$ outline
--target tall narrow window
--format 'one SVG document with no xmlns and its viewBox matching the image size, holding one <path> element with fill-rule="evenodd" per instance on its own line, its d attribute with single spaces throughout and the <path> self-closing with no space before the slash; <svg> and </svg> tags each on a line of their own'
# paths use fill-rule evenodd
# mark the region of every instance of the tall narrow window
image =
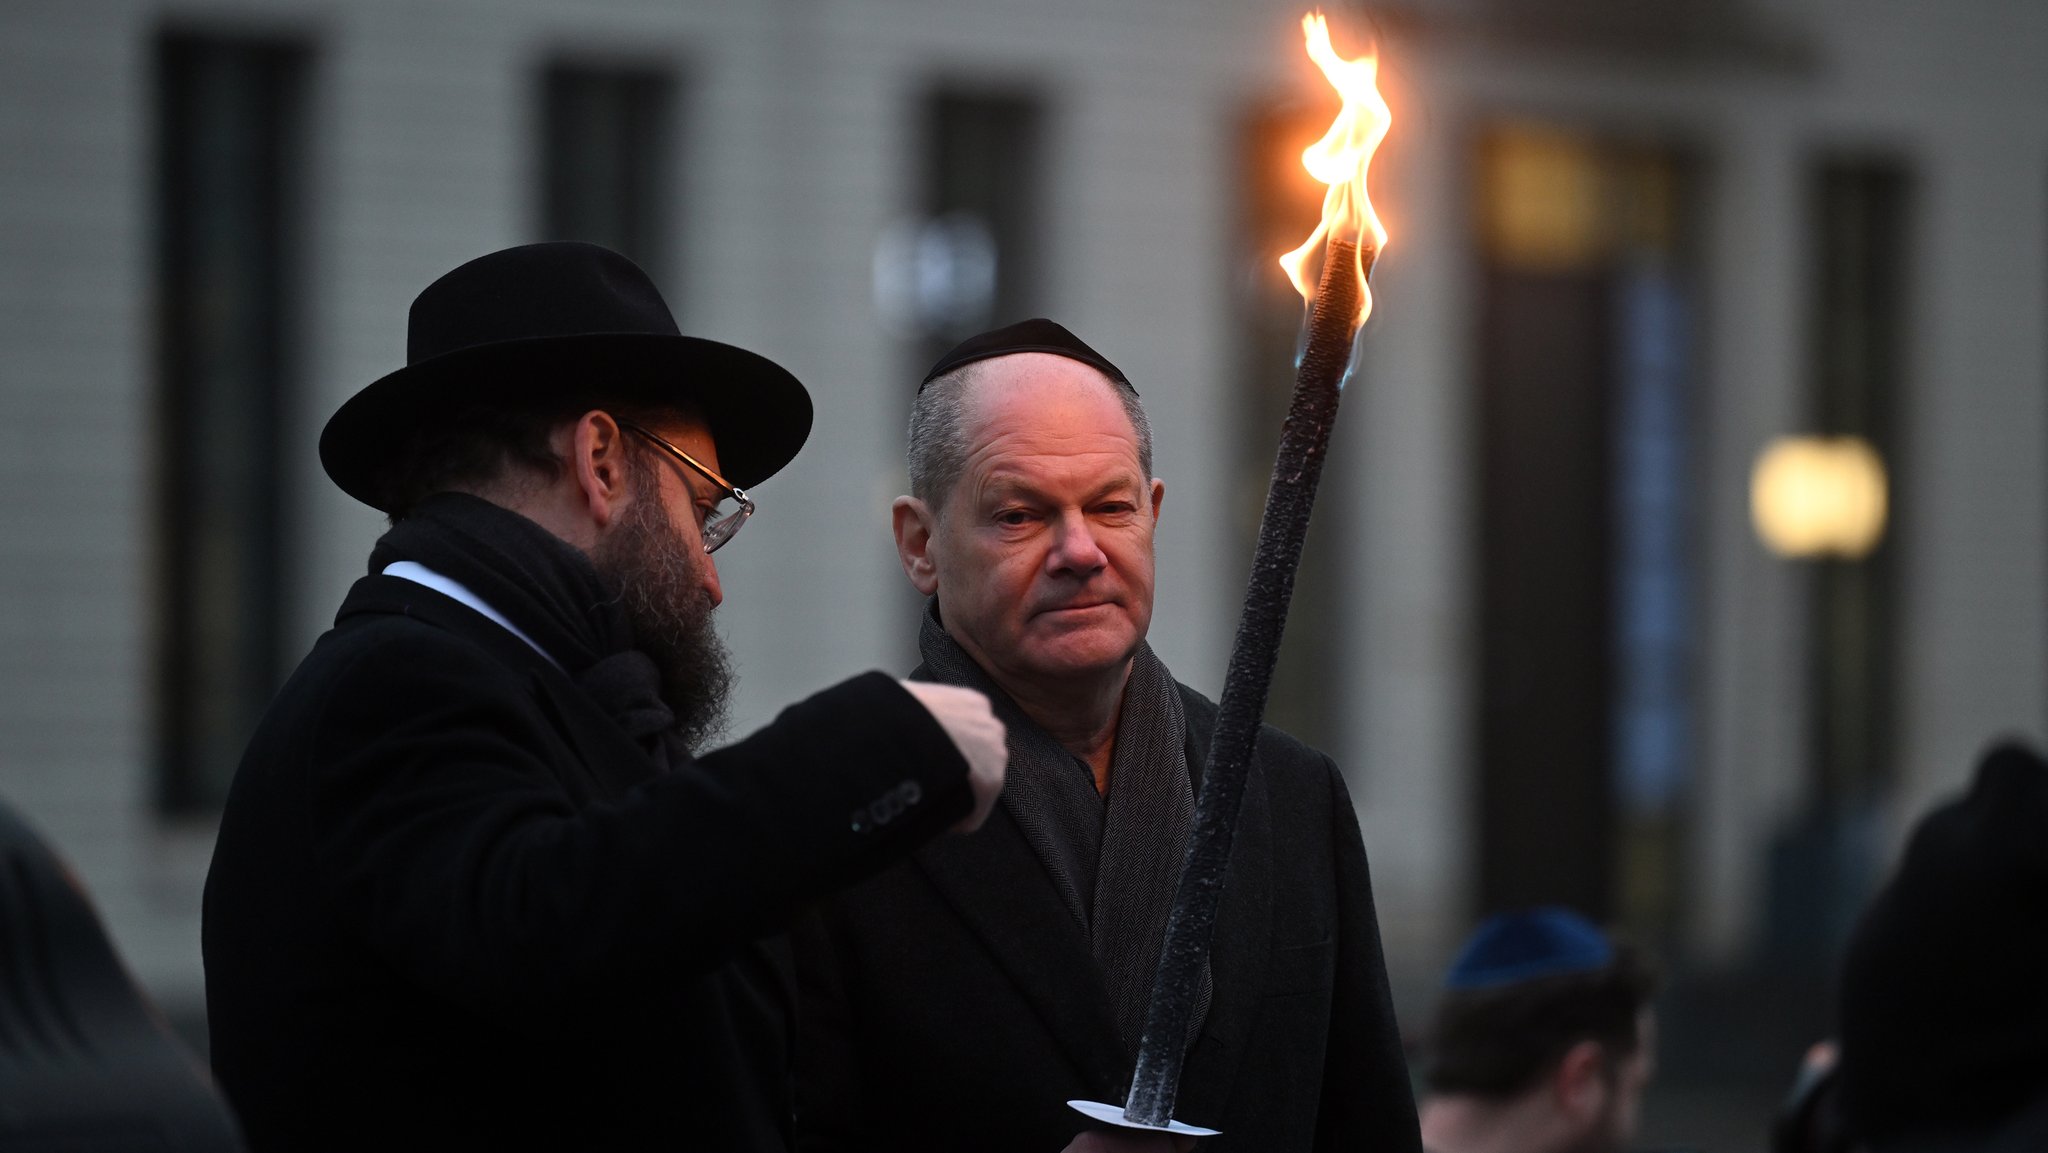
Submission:
<svg viewBox="0 0 2048 1153">
<path fill-rule="evenodd" d="M 1817 241 L 1813 371 L 1809 418 L 1818 433 L 1857 437 L 1869 443 L 1891 473 L 1890 493 L 1897 495 L 1898 429 L 1896 413 L 1902 363 L 1907 237 L 1908 178 L 1901 164 L 1879 159 L 1833 159 L 1821 164 L 1814 189 L 1812 234 Z M 1895 500 L 1886 533 L 1868 557 L 1814 562 L 1812 758 L 1816 802 L 1823 807 L 1868 801 L 1889 778 L 1892 587 L 1898 512 Z"/>
<path fill-rule="evenodd" d="M 924 96 L 919 111 L 920 177 L 912 213 L 889 230 L 877 250 L 874 265 L 876 304 L 885 319 L 905 338 L 905 378 L 913 382 L 953 344 L 979 331 L 1028 318 L 1042 310 L 1038 257 L 1046 242 L 1042 205 L 1047 185 L 1042 158 L 1043 113 L 1040 100 L 1030 93 L 971 91 L 942 87 Z M 891 582 L 903 591 L 891 595 L 901 619 L 914 623 L 925 602 L 906 582 Z M 912 644 L 917 633 L 914 624 L 899 631 Z M 906 414 L 911 400 L 907 388 L 897 402 Z M 900 659 L 919 663 L 913 646 Z M 1078 334 L 1085 340 L 1094 336 L 1082 325 Z"/>
<path fill-rule="evenodd" d="M 1894 499 L 1882 535 L 1865 556 L 1804 559 L 1810 584 L 1806 807 L 1774 843 L 1766 939 L 1777 963 L 1813 967 L 1837 955 L 1877 880 L 1874 827 L 1891 771 L 1889 720 L 1893 696 L 1894 562 L 1902 512 Z M 1862 440 L 1890 473 L 1889 493 L 1897 495 L 1900 423 L 1896 414 L 1904 349 L 1910 182 L 1903 164 L 1880 157 L 1832 157 L 1816 165 L 1809 192 L 1814 313 L 1810 325 L 1811 369 L 1805 407 L 1806 432 Z"/>
<path fill-rule="evenodd" d="M 1560 125 L 1509 122 L 1482 135 L 1478 159 L 1483 266 L 1480 357 L 1481 551 L 1480 904 L 1484 910 L 1562 902 L 1657 941 L 1675 927 L 1691 736 L 1690 381 L 1693 313 L 1684 227 L 1688 165 L 1675 150 L 1601 138 Z"/>
<path fill-rule="evenodd" d="M 1898 418 L 1907 327 L 1907 253 L 1911 247 L 1911 177 L 1902 162 L 1871 156 L 1827 156 L 1815 164 L 1808 185 L 1808 250 L 1812 296 L 1802 430 L 1845 445 L 1855 442 L 1887 472 L 1890 501 L 1881 535 L 1860 554 L 1800 558 L 1808 591 L 1806 691 L 1806 793 L 1803 808 L 1774 837 L 1764 942 L 1775 966 L 1788 971 L 1818 971 L 1838 954 L 1878 881 L 1876 822 L 1892 770 L 1890 727 L 1894 633 L 1894 560 L 1903 511 L 1896 500 L 1903 423 Z"/>
<path fill-rule="evenodd" d="M 1610 442 L 1613 600 L 1609 621 L 1614 680 L 1609 734 L 1610 778 L 1617 821 L 1617 918 L 1645 939 L 1668 941 L 1678 928 L 1685 807 L 1693 773 L 1695 620 L 1693 585 L 1693 331 L 1695 323 L 1683 219 L 1689 164 L 1669 149 L 1627 147 L 1611 149 L 1606 167 L 1614 201 L 1620 211 L 1613 276 L 1613 382 Z"/>
<path fill-rule="evenodd" d="M 638 263 L 667 292 L 670 263 L 670 215 L 674 85 L 668 73 L 657 69 L 605 67 L 560 63 L 547 68 L 542 84 L 541 229 L 544 239 L 589 241 L 616 250 Z"/>
<path fill-rule="evenodd" d="M 958 340 L 986 328 L 1023 319 L 1038 309 L 1039 279 L 1037 260 L 1043 241 L 1040 207 L 1044 189 L 1040 141 L 1042 114 L 1037 100 L 1029 95 L 941 91 L 928 97 L 924 110 L 923 219 L 918 226 L 916 265 L 925 270 L 944 269 L 922 296 L 919 320 L 925 346 L 919 359 L 928 363 Z"/>
<path fill-rule="evenodd" d="M 304 85 L 310 54 L 299 44 L 172 33 L 161 37 L 156 47 L 156 289 L 158 408 L 154 508 L 159 562 L 156 738 L 161 800 L 170 811 L 202 811 L 219 804 L 245 742 L 280 677 L 288 579 L 281 446 L 297 379 L 299 278 L 296 243 L 300 223 Z"/>
</svg>

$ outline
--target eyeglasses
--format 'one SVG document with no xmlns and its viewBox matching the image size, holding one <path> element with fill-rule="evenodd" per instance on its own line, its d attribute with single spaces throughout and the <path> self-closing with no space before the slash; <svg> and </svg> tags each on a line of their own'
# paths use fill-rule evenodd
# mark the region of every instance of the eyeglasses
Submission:
<svg viewBox="0 0 2048 1153">
<path fill-rule="evenodd" d="M 722 498 L 730 498 L 738 507 L 728 514 L 714 507 L 706 513 L 700 530 L 706 554 L 714 552 L 731 539 L 755 511 L 755 505 L 745 492 L 668 441 L 652 432 L 629 421 L 617 420 L 620 426 L 647 439 L 722 490 Z"/>
</svg>

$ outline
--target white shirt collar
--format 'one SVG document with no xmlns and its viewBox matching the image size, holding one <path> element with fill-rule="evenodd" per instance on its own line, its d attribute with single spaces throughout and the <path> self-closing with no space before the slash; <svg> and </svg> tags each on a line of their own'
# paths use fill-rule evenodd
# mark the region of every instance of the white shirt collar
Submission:
<svg viewBox="0 0 2048 1153">
<path fill-rule="evenodd" d="M 398 561 L 387 565 L 382 571 L 384 575 L 396 577 L 416 583 L 456 600 L 502 627 L 559 668 L 559 662 L 532 638 L 466 586 L 456 580 L 413 561 Z"/>
</svg>

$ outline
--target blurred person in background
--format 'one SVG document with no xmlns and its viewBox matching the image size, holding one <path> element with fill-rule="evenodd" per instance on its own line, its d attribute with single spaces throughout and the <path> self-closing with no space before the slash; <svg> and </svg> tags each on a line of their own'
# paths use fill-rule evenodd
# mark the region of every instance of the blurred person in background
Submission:
<svg viewBox="0 0 2048 1153">
<path fill-rule="evenodd" d="M 1839 1071 L 1839 1044 L 1825 1039 L 1810 1046 L 1800 1061 L 1793 1083 L 1773 1123 L 1770 1153 L 1856 1153 L 1855 1143 L 1849 1139 L 1841 1114 Z"/>
<path fill-rule="evenodd" d="M 229 795 L 205 892 L 203 947 L 214 1067 L 255 1149 L 783 1150 L 789 1146 L 792 994 L 783 926 L 800 906 L 895 861 L 950 828 L 974 828 L 995 802 L 1005 758 L 1001 729 L 980 694 L 867 673 L 798 703 L 744 741 L 698 756 L 695 749 L 715 728 L 730 677 L 710 614 L 723 595 L 712 557 L 754 510 L 744 490 L 786 465 L 809 434 L 810 397 L 791 374 L 752 352 L 682 336 L 651 282 L 625 258 L 593 245 L 552 243 L 495 252 L 459 267 L 423 290 L 410 311 L 407 366 L 367 386 L 334 414 L 321 438 L 321 463 L 342 490 L 388 514 L 391 524 L 327 632 L 277 696 L 250 743 Z"/>
<path fill-rule="evenodd" d="M 1160 1135 L 1092 1130 L 1067 1100 L 1124 1101 L 1188 837 L 1217 706 L 1177 681 L 1146 643 L 1153 611 L 1154 539 L 1165 487 L 1153 474 L 1149 424 L 1126 374 L 1062 326 L 1039 318 L 981 334 L 945 354 L 926 377 L 912 411 L 907 460 L 912 491 L 892 506 L 898 554 L 913 587 L 930 598 L 918 638 L 924 664 L 911 676 L 986 691 L 1007 727 L 1011 764 L 1005 797 L 982 834 L 933 846 L 831 901 L 797 934 L 802 992 L 798 1137 L 804 1151 L 1096 1153 L 1170 1148 Z M 1416 1151 L 1414 1107 L 1387 985 L 1362 836 L 1341 775 L 1329 758 L 1268 726 L 1258 736 L 1203 985 L 1195 1006 L 1176 1115 L 1223 1132 L 1201 1142 L 1205 1151 Z"/>
<path fill-rule="evenodd" d="M 1498 914 L 1477 928 L 1450 969 L 1429 1040 L 1420 1116 L 1423 1145 L 1431 1153 L 1618 1153 L 1635 1137 L 1642 1097 L 1655 1069 L 1654 971 L 1631 947 L 1614 941 L 1576 913 L 1559 907 Z"/>
<path fill-rule="evenodd" d="M 1840 1104 L 1848 1133 L 1868 1153 L 2040 1153 L 2048 1148 L 2048 765 L 2031 749 L 2008 742 L 1985 754 L 1965 795 L 1928 813 L 1915 828 L 1897 870 L 1867 910 L 1851 939 L 1841 977 Z"/>
</svg>

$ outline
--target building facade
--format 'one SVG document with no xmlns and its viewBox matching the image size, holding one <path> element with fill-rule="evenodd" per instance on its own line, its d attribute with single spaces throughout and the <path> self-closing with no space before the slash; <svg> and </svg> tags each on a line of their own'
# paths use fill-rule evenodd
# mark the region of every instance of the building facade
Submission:
<svg viewBox="0 0 2048 1153">
<path fill-rule="evenodd" d="M 764 351 L 808 382 L 819 420 L 803 457 L 760 490 L 757 524 L 719 559 L 728 599 L 719 616 L 743 673 L 734 732 L 844 674 L 911 664 L 914 611 L 887 534 L 910 395 L 932 352 L 959 331 L 1039 313 L 1063 320 L 1123 365 L 1145 398 L 1167 487 L 1153 643 L 1184 681 L 1220 688 L 1298 312 L 1270 260 L 1313 227 L 1314 191 L 1282 166 L 1334 111 L 1285 4 L 821 0 L 785 3 L 14 0 L 0 26 L 0 786 L 73 860 L 139 976 L 176 1013 L 199 1004 L 198 909 L 217 799 L 249 721 L 360 572 L 380 519 L 327 484 L 312 446 L 339 401 L 403 361 L 405 305 L 435 275 L 491 248 L 562 235 L 604 240 L 640 258 L 663 286 L 685 330 Z M 1963 781 L 1976 750 L 1997 733 L 2041 737 L 2048 691 L 2048 139 L 2048 10 L 2005 1 L 1682 5 L 1639 27 L 1616 4 L 1438 2 L 1331 13 L 1343 51 L 1378 31 L 1395 129 L 1374 169 L 1374 198 L 1392 234 L 1320 505 L 1272 715 L 1336 754 L 1358 801 L 1400 1002 L 1411 1011 L 1476 913 L 1503 904 L 1562 899 L 1633 927 L 1687 971 L 1828 954 L 1914 812 Z M 1767 552 L 1750 524 L 1750 468 L 1775 436 L 1853 433 L 1876 445 L 1892 482 L 1886 539 L 1863 560 L 1792 561 Z"/>
</svg>

